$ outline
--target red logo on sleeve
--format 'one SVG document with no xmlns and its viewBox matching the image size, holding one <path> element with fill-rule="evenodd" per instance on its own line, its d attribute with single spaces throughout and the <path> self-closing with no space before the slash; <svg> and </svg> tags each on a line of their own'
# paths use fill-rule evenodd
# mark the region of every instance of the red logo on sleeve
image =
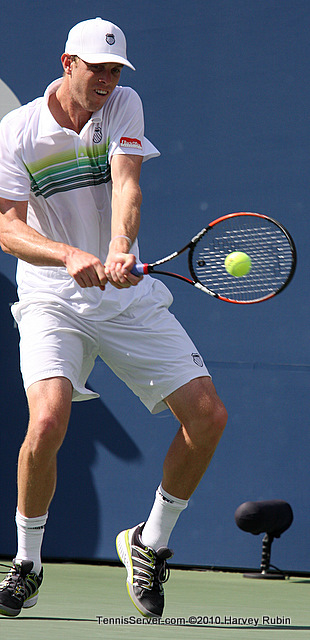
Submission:
<svg viewBox="0 0 310 640">
<path fill-rule="evenodd" d="M 123 137 L 121 137 L 120 142 L 121 147 L 129 148 L 133 148 L 137 149 L 142 150 L 142 144 L 140 140 L 135 138 Z"/>
</svg>

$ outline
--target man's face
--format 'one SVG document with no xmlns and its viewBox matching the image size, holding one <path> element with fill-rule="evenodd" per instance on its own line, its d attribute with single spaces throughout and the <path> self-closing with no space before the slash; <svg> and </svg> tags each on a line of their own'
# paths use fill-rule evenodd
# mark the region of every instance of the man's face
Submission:
<svg viewBox="0 0 310 640">
<path fill-rule="evenodd" d="M 114 63 L 94 64 L 87 63 L 76 57 L 71 61 L 71 79 L 70 90 L 72 100 L 83 109 L 90 112 L 98 111 L 105 103 L 117 85 L 119 81 L 122 65 Z"/>
</svg>

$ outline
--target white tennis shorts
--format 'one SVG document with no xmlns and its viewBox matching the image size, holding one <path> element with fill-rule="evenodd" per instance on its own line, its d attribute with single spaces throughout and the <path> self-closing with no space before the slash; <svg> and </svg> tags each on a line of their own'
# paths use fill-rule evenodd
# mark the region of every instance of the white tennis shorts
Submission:
<svg viewBox="0 0 310 640">
<path fill-rule="evenodd" d="M 194 378 L 210 376 L 201 356 L 184 329 L 168 309 L 173 299 L 171 293 L 161 281 L 154 279 L 151 293 L 132 305 L 124 312 L 113 319 L 102 321 L 86 320 L 56 302 L 17 303 L 11 308 L 18 325 L 20 336 L 20 356 L 21 368 L 25 389 L 37 381 L 57 376 L 67 377 L 73 385 L 73 400 L 77 401 L 100 397 L 97 393 L 86 388 L 86 383 L 98 355 L 111 369 L 140 399 L 150 412 L 155 413 L 167 408 L 164 399 L 174 391 Z"/>
</svg>

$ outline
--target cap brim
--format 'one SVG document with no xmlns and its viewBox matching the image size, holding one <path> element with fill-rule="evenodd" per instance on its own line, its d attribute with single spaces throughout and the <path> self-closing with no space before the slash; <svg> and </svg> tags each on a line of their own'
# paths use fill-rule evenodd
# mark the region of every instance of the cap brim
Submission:
<svg viewBox="0 0 310 640">
<path fill-rule="evenodd" d="M 87 63 L 91 64 L 95 64 L 114 63 L 121 64 L 130 68 L 135 71 L 135 68 L 127 59 L 117 55 L 109 54 L 86 54 L 84 53 L 80 55 L 76 51 L 75 54 L 69 54 L 71 55 L 76 55 L 80 58 Z"/>
</svg>

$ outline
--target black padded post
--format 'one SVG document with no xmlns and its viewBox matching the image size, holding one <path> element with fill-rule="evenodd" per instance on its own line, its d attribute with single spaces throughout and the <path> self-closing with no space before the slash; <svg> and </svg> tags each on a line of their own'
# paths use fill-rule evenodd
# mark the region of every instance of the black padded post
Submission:
<svg viewBox="0 0 310 640">
<path fill-rule="evenodd" d="M 283 532 L 289 528 L 293 520 L 293 514 L 291 506 L 287 502 L 280 500 L 271 500 L 269 501 L 247 502 L 240 505 L 235 512 L 235 520 L 238 527 L 244 531 L 249 532 L 255 535 L 265 532 L 263 543 L 260 573 L 254 573 L 244 574 L 245 577 L 277 579 L 284 579 L 285 575 L 280 570 L 270 571 L 270 567 L 271 545 L 275 537 L 279 538 Z"/>
</svg>

